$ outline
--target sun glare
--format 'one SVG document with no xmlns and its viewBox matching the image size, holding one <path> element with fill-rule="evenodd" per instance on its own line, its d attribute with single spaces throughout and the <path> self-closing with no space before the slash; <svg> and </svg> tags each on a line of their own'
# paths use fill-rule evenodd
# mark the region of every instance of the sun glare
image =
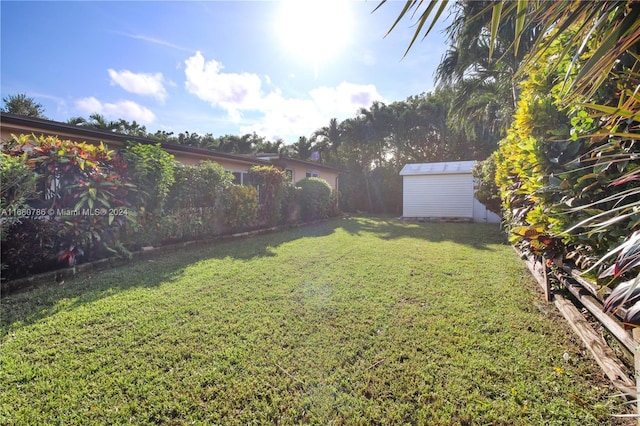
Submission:
<svg viewBox="0 0 640 426">
<path fill-rule="evenodd" d="M 282 2 L 277 25 L 277 31 L 283 45 L 295 58 L 313 65 L 315 77 L 317 78 L 319 68 L 322 64 L 338 54 L 347 44 L 351 25 L 351 18 L 348 0 L 288 0 Z"/>
</svg>

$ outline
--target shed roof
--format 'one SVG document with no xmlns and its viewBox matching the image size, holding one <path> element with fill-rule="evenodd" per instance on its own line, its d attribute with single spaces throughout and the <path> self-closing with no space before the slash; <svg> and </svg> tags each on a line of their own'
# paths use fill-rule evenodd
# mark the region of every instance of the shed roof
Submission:
<svg viewBox="0 0 640 426">
<path fill-rule="evenodd" d="M 406 164 L 400 172 L 400 176 L 415 175 L 424 175 L 447 174 L 456 174 L 471 173 L 473 167 L 476 161 L 458 161 L 456 162 L 444 162 L 426 163 Z"/>
</svg>

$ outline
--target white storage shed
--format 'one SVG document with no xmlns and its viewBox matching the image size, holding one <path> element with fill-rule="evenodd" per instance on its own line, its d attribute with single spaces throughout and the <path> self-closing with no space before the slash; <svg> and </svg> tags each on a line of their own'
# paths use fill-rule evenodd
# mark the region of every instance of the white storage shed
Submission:
<svg viewBox="0 0 640 426">
<path fill-rule="evenodd" d="M 475 198 L 474 179 L 471 171 L 476 161 L 459 161 L 457 162 L 448 162 L 409 164 L 405 165 L 399 174 L 403 177 L 403 217 L 408 218 L 444 219 L 467 220 L 477 222 L 483 222 L 500 223 L 500 217 L 489 211 Z"/>
</svg>

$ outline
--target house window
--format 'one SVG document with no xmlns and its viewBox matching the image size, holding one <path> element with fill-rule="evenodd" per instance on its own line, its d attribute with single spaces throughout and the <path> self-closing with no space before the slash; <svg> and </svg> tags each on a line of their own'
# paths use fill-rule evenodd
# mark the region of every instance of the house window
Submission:
<svg viewBox="0 0 640 426">
<path fill-rule="evenodd" d="M 319 177 L 319 173 L 316 171 L 312 171 L 310 172 L 306 172 L 306 177 Z"/>
<path fill-rule="evenodd" d="M 44 182 L 44 200 L 50 200 L 57 197 L 58 193 L 60 189 L 60 181 L 59 177 L 54 174 L 47 177 Z"/>
<path fill-rule="evenodd" d="M 294 173 L 292 169 L 285 169 L 285 179 L 288 183 L 289 182 L 293 183 L 294 179 Z"/>
<path fill-rule="evenodd" d="M 233 183 L 237 185 L 243 185 L 247 186 L 251 185 L 250 181 L 250 177 L 248 172 L 232 172 L 234 179 Z"/>
</svg>

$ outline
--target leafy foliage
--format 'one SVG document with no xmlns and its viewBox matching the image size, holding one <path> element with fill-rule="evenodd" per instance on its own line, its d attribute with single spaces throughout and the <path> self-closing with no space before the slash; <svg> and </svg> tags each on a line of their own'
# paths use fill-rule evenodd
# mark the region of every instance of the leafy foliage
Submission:
<svg viewBox="0 0 640 426">
<path fill-rule="evenodd" d="M 164 242 L 171 242 L 205 238 L 220 234 L 223 230 L 221 214 L 224 193 L 232 183 L 233 176 L 217 163 L 209 161 L 204 161 L 196 165 L 186 165 L 176 164 L 174 171 L 175 181 L 170 189 L 165 208 L 164 220 L 159 223 L 161 228 L 159 232 L 158 239 Z"/>
<path fill-rule="evenodd" d="M 37 183 L 37 177 L 27 163 L 27 156 L 25 152 L 21 155 L 12 156 L 4 152 L 0 152 L 0 211 L 3 212 L 0 232 L 3 240 L 6 235 L 6 228 L 18 220 L 17 216 L 10 213 L 28 206 L 27 201 L 33 198 L 38 194 L 36 185 Z"/>
<path fill-rule="evenodd" d="M 298 223 L 300 219 L 300 202 L 301 188 L 295 186 L 292 184 L 288 183 L 283 187 L 283 191 L 280 216 L 281 216 L 281 223 L 286 224 Z"/>
<path fill-rule="evenodd" d="M 225 191 L 224 198 L 224 205 L 223 209 L 226 224 L 233 230 L 248 229 L 256 225 L 259 210 L 258 201 L 258 193 L 256 188 L 250 186 L 232 185 Z"/>
<path fill-rule="evenodd" d="M 5 155 L 24 160 L 33 174 L 27 181 L 35 179 L 42 195 L 41 199 L 28 199 L 31 215 L 22 218 L 7 231 L 7 237 L 3 244 L 3 259 L 15 273 L 18 266 L 22 273 L 27 273 L 39 263 L 50 260 L 52 250 L 57 251 L 59 261 L 71 266 L 81 257 L 85 260 L 97 259 L 109 253 L 117 253 L 121 250 L 120 231 L 134 221 L 134 214 L 126 200 L 135 197 L 136 189 L 123 174 L 123 163 L 102 145 L 97 146 L 49 137 L 23 136 L 5 145 Z M 11 193 L 3 191 L 3 204 L 10 202 Z M 20 245 L 32 249 L 32 253 L 28 257 Z M 31 235 L 27 244 L 23 241 L 27 235 Z"/>
<path fill-rule="evenodd" d="M 472 171 L 473 176 L 477 181 L 477 187 L 475 197 L 490 211 L 499 215 L 501 214 L 501 201 L 498 187 L 495 183 L 496 165 L 496 159 L 497 155 L 494 152 L 487 160 L 478 162 L 475 165 Z"/>
<path fill-rule="evenodd" d="M 306 221 L 324 218 L 328 217 L 331 206 L 332 197 L 331 196 L 331 188 L 325 180 L 318 178 L 311 177 L 300 180 L 295 185 L 301 189 L 300 197 L 301 213 L 302 219 Z"/>
<path fill-rule="evenodd" d="M 23 93 L 22 94 L 10 95 L 2 99 L 4 106 L 0 110 L 3 112 L 39 118 L 46 118 L 44 115 L 44 107 L 39 103 L 32 98 Z"/>
<path fill-rule="evenodd" d="M 151 145 L 132 142 L 128 142 L 122 151 L 122 156 L 126 163 L 126 174 L 138 189 L 135 199 L 129 200 L 139 213 L 137 220 L 129 231 L 128 240 L 129 245 L 141 246 L 160 244 L 162 237 L 161 228 L 168 218 L 165 214 L 164 207 L 171 188 L 175 180 L 174 173 L 175 164 L 173 156 L 162 149 L 160 144 Z"/>
<path fill-rule="evenodd" d="M 166 205 L 168 210 L 176 208 L 184 208 L 203 207 L 208 206 L 213 207 L 217 205 L 221 192 L 231 185 L 233 180 L 233 175 L 225 170 L 220 164 L 210 161 L 202 161 L 197 166 L 176 164 L 174 168 L 174 181 L 169 192 Z"/>
<path fill-rule="evenodd" d="M 251 182 L 258 187 L 260 202 L 259 219 L 270 226 L 276 226 L 280 221 L 280 215 L 282 204 L 285 181 L 285 177 L 284 172 L 272 166 L 253 166 L 250 170 L 250 174 Z"/>
<path fill-rule="evenodd" d="M 145 210 L 161 213 L 169 191 L 175 180 L 174 175 L 175 164 L 173 155 L 169 154 L 161 148 L 160 144 L 153 145 L 130 142 L 125 147 L 122 154 L 127 163 L 127 170 L 134 183 L 139 186 L 140 192 L 144 197 L 140 202 L 140 206 L 145 206 Z"/>
</svg>

